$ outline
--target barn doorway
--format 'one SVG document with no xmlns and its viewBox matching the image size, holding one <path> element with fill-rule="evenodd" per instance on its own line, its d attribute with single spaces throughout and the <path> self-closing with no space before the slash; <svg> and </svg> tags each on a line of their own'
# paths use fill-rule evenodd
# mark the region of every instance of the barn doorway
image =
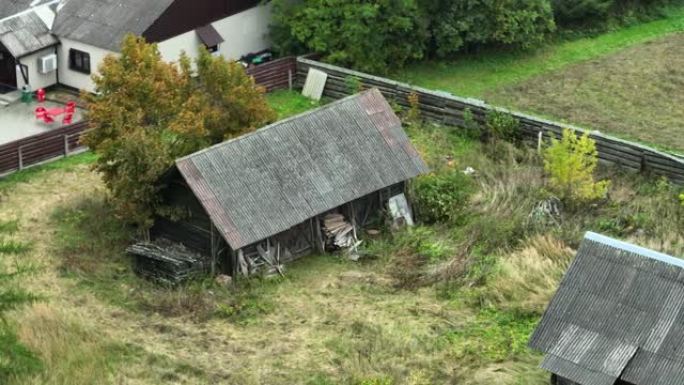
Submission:
<svg viewBox="0 0 684 385">
<path fill-rule="evenodd" d="M 2 94 L 13 91 L 15 90 L 17 85 L 16 70 L 16 61 L 14 57 L 0 44 L 0 94 Z"/>
</svg>

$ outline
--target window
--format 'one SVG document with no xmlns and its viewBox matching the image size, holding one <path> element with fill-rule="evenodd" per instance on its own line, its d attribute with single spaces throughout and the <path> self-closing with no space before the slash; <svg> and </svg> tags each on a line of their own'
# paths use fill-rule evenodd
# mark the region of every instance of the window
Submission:
<svg viewBox="0 0 684 385">
<path fill-rule="evenodd" d="M 213 53 L 214 53 L 218 52 L 219 48 L 219 45 L 209 46 L 205 45 L 205 49 L 206 48 L 208 52 Z"/>
<path fill-rule="evenodd" d="M 69 54 L 69 69 L 86 74 L 91 74 L 90 54 L 85 52 L 74 49 L 70 49 Z"/>
</svg>

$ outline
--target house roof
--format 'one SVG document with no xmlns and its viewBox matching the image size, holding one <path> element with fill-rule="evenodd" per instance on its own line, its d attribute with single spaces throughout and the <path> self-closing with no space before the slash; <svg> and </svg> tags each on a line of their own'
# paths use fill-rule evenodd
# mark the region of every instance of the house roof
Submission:
<svg viewBox="0 0 684 385">
<path fill-rule="evenodd" d="M 19 58 L 23 56 L 54 45 L 58 43 L 57 39 L 51 34 L 49 28 L 41 18 L 33 11 L 19 13 L 15 17 L 10 17 L 0 20 L 0 42 L 15 58 Z"/>
<path fill-rule="evenodd" d="M 150 27 L 175 0 L 155 0 L 151 1 L 133 0 L 65 0 L 59 11 L 54 23 L 53 33 L 59 37 L 76 41 L 115 52 L 119 51 L 121 42 L 127 33 L 140 35 Z"/>
<path fill-rule="evenodd" d="M 236 250 L 284 231 L 310 218 L 373 192 L 425 173 L 428 169 L 403 130 L 400 121 L 379 91 L 374 89 L 338 101 L 313 111 L 270 125 L 250 134 L 220 144 L 178 160 L 176 166 L 232 249 Z"/>
<path fill-rule="evenodd" d="M 29 9 L 33 6 L 34 0 L 2 0 L 0 3 L 0 19 L 3 19 L 7 17 L 13 16 L 21 12 Z M 41 0 L 37 3 L 45 3 L 50 0 Z"/>
<path fill-rule="evenodd" d="M 541 367 L 583 385 L 612 385 L 619 379 L 638 385 L 670 385 L 681 384 L 684 373 L 684 307 L 684 261 L 673 257 L 593 233 L 588 232 L 574 260 L 530 341 L 530 347 L 547 353 Z"/>
</svg>

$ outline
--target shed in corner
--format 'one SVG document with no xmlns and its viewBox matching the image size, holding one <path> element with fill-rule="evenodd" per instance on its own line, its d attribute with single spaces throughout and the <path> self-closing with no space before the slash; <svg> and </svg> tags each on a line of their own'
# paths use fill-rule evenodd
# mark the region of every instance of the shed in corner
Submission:
<svg viewBox="0 0 684 385">
<path fill-rule="evenodd" d="M 324 251 L 327 243 L 340 242 L 340 236 L 363 226 L 383 209 L 390 198 L 403 192 L 405 181 L 429 170 L 403 131 L 401 122 L 380 92 L 374 89 L 338 101 L 298 116 L 278 122 L 241 137 L 217 145 L 177 160 L 175 169 L 170 172 L 162 195 L 166 204 L 183 209 L 182 219 L 174 220 L 158 217 L 151 231 L 152 238 L 165 238 L 212 258 L 212 265 L 228 275 L 249 274 L 263 266 L 277 268 L 280 264 L 310 253 Z"/>
<path fill-rule="evenodd" d="M 570 267 L 530 341 L 531 347 L 546 354 L 541 367 L 552 373 L 552 383 L 559 385 L 675 385 L 684 383 L 684 260 L 593 233 L 587 233 L 574 261 Z"/>
</svg>

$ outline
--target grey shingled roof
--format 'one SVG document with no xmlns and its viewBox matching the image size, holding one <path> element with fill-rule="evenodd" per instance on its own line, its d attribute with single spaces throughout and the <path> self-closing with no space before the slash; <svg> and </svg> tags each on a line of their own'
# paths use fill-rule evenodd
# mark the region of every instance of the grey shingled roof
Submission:
<svg viewBox="0 0 684 385">
<path fill-rule="evenodd" d="M 61 38 L 65 38 L 112 51 L 118 52 L 124 36 L 129 32 L 139 36 L 152 25 L 173 2 L 173 0 L 68 0 L 59 11 L 54 23 L 53 30 L 54 34 Z"/>
<path fill-rule="evenodd" d="M 30 8 L 34 0 L 0 0 L 0 19 L 3 19 L 15 15 L 20 12 L 24 11 Z M 45 0 L 41 2 L 46 2 Z"/>
<path fill-rule="evenodd" d="M 30 11 L 19 14 L 16 16 L 7 18 L 0 21 L 0 42 L 14 57 L 19 58 L 23 56 L 58 43 L 57 39 L 52 35 L 44 22 L 34 12 Z"/>
<path fill-rule="evenodd" d="M 178 160 L 177 167 L 231 248 L 236 250 L 284 231 L 317 215 L 371 193 L 427 172 L 428 168 L 414 148 L 402 128 L 401 123 L 379 91 L 371 90 L 330 104 L 314 111 L 276 123 L 244 136 L 218 145 Z"/>
<path fill-rule="evenodd" d="M 680 385 L 684 383 L 684 261 L 669 256 L 593 233 L 588 232 L 574 260 L 530 341 L 530 347 L 546 353 L 542 368 L 584 385 L 613 385 L 618 378 L 636 385 Z"/>
</svg>

